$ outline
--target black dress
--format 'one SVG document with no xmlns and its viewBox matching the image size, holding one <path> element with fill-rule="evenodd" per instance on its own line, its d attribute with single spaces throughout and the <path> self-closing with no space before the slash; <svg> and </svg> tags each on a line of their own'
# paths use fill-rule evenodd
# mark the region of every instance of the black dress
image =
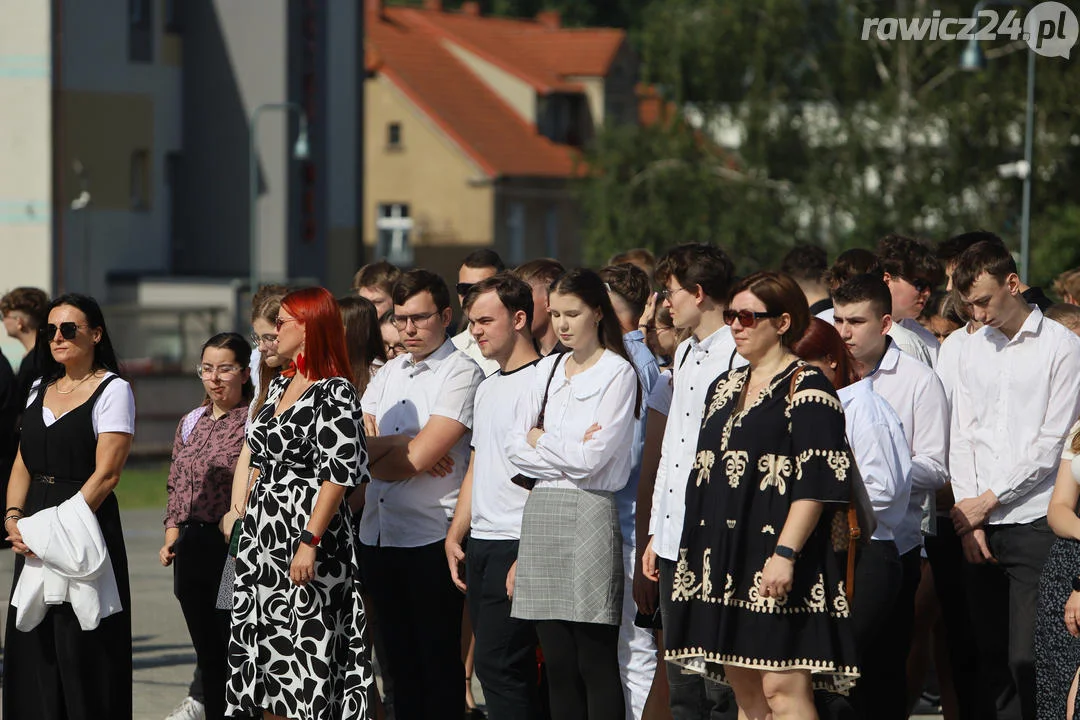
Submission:
<svg viewBox="0 0 1080 720">
<path fill-rule="evenodd" d="M 83 631 L 70 604 L 50 607 L 40 625 L 25 633 L 16 629 L 16 612 L 8 612 L 3 687 L 3 717 L 42 720 L 123 720 L 132 718 L 132 644 L 129 581 L 126 554 L 117 500 L 111 492 L 96 512 L 116 578 L 123 610 L 102 620 L 95 630 Z M 91 412 L 108 384 L 117 378 L 113 375 L 105 378 L 88 401 L 61 416 L 51 425 L 46 427 L 42 415 L 44 387 L 23 415 L 21 445 L 22 458 L 32 478 L 24 506 L 26 515 L 60 504 L 72 497 L 95 471 L 97 441 Z M 16 557 L 12 592 L 16 587 L 25 559 Z"/>
<path fill-rule="evenodd" d="M 695 464 L 687 484 L 685 521 L 673 586 L 671 617 L 666 619 L 667 659 L 724 683 L 724 665 L 769 671 L 810 670 L 815 688 L 845 693 L 859 676 L 842 571 L 830 543 L 831 516 L 850 498 L 850 461 L 846 448 L 844 415 L 832 385 L 820 372 L 800 362 L 782 370 L 750 406 L 736 412 L 749 372 L 745 367 L 721 374 L 707 400 Z M 816 500 L 826 503 L 821 518 L 795 563 L 793 587 L 784 600 L 760 596 L 763 565 L 772 554 L 793 501 Z M 801 367 L 790 403 L 792 374 Z"/>
</svg>

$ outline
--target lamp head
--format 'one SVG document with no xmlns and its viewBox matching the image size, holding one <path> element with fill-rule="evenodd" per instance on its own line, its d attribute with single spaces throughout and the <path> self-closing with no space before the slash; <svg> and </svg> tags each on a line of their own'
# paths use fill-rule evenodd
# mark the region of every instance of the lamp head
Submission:
<svg viewBox="0 0 1080 720">
<path fill-rule="evenodd" d="M 976 39 L 972 38 L 967 43 L 962 53 L 960 61 L 960 69 L 965 71 L 976 72 L 984 70 L 987 65 L 986 57 L 979 43 Z"/>
<path fill-rule="evenodd" d="M 306 128 L 302 128 L 294 145 L 293 152 L 294 159 L 299 160 L 308 160 L 310 155 L 308 137 Z"/>
</svg>

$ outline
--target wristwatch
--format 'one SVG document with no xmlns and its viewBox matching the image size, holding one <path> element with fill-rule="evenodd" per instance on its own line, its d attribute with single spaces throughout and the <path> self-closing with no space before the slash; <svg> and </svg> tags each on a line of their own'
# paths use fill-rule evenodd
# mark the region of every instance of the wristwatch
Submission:
<svg viewBox="0 0 1080 720">
<path fill-rule="evenodd" d="M 798 557 L 798 552 L 787 546 L 777 544 L 775 547 L 774 553 L 779 557 L 793 561 Z"/>
<path fill-rule="evenodd" d="M 1080 592 L 1080 577 L 1074 576 L 1072 580 L 1072 588 L 1074 592 Z"/>
<path fill-rule="evenodd" d="M 318 546 L 321 540 L 321 536 L 317 536 L 305 529 L 300 536 L 300 542 L 314 547 Z"/>
</svg>

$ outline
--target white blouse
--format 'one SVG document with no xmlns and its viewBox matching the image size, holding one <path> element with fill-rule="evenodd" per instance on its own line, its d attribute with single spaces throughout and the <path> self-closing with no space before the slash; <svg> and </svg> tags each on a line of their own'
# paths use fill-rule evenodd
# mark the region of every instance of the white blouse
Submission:
<svg viewBox="0 0 1080 720">
<path fill-rule="evenodd" d="M 92 419 L 95 436 L 108 431 L 134 435 L 135 405 L 133 392 L 129 383 L 120 377 L 110 383 L 102 392 L 92 410 Z M 55 417 L 50 409 L 42 404 L 42 415 L 45 426 L 49 427 L 59 419 Z M 41 379 L 34 381 L 25 407 L 30 406 L 36 398 L 41 384 Z M 115 373 L 107 372 L 102 381 Z"/>
<path fill-rule="evenodd" d="M 634 433 L 635 417 L 633 410 L 638 393 L 638 376 L 632 365 L 614 352 L 607 349 L 593 366 L 569 379 L 565 376 L 565 364 L 570 355 L 546 358 L 539 363 L 531 390 L 517 399 L 514 415 L 514 425 L 506 435 L 506 450 L 510 461 L 520 473 L 538 480 L 537 486 L 615 492 L 624 487 L 629 477 L 630 451 Z M 537 419 L 549 377 L 551 381 L 545 416 L 544 433 L 534 449 L 527 442 L 527 435 Z M 587 428 L 597 423 L 601 428 L 585 443 L 584 438 Z M 553 363 L 558 364 L 552 377 Z"/>
</svg>

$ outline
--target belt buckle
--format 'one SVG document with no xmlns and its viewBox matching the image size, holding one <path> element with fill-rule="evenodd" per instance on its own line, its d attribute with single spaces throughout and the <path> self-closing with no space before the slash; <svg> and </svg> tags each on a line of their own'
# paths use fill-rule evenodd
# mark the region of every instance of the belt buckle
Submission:
<svg viewBox="0 0 1080 720">
<path fill-rule="evenodd" d="M 40 482 L 47 484 L 55 484 L 55 476 L 39 474 L 37 478 Z"/>
</svg>

